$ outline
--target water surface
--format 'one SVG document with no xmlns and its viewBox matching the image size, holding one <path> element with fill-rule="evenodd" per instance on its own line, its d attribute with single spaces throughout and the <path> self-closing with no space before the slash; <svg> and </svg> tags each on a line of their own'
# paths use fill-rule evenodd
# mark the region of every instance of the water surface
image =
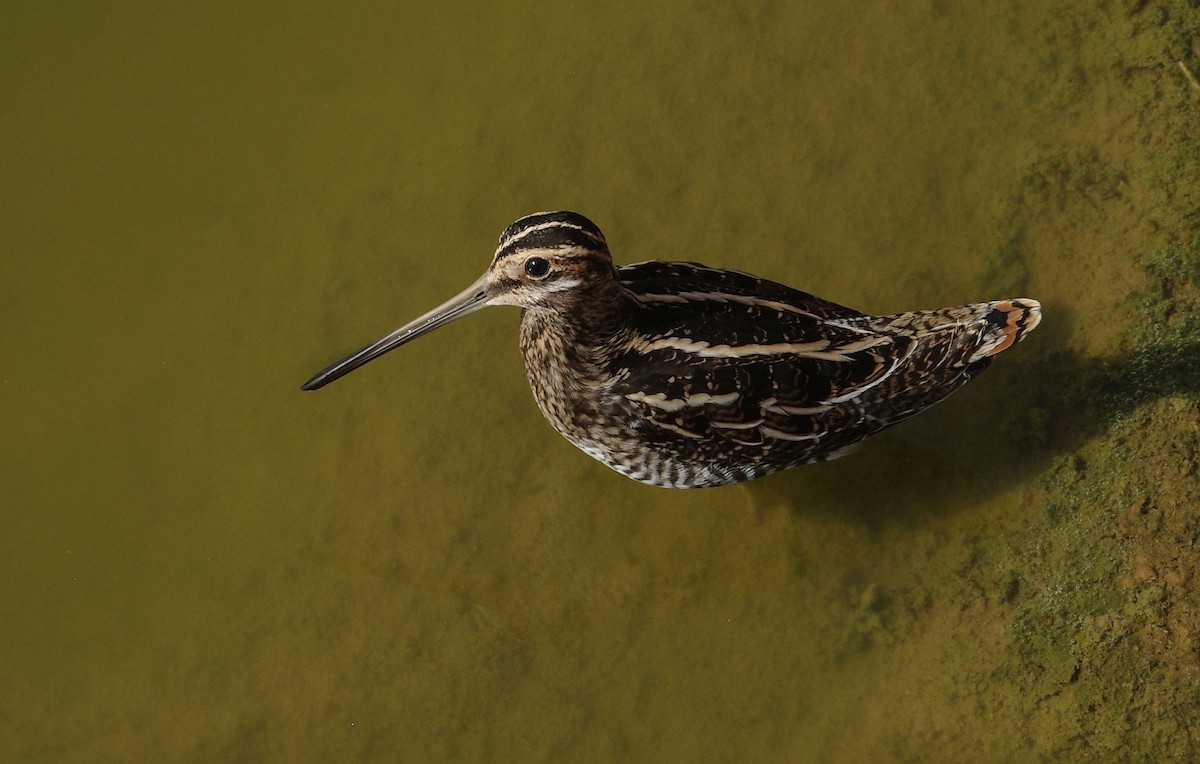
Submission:
<svg viewBox="0 0 1200 764">
<path fill-rule="evenodd" d="M 1046 402 L 1056 359 L 1098 357 L 1118 349 L 1150 233 L 1140 227 L 1146 158 L 1129 138 L 1127 88 L 1112 40 L 1126 40 L 1132 62 L 1167 60 L 1126 28 L 1144 17 L 1052 2 L 964 8 L 938 3 L 669 4 L 409 6 L 364 1 L 331 11 L 210 6 L 192 9 L 128 4 L 78 11 L 21 2 L 0 32 L 3 91 L 2 327 L 3 509 L 0 522 L 0 746 L 10 761 L 903 760 L 985 750 L 997 760 L 1059 750 L 1069 736 L 1038 715 L 1046 688 L 1011 679 L 1014 597 L 1004 593 L 1026 542 L 1013 536 L 1044 518 L 1033 478 L 1080 442 Z M 421 340 L 314 395 L 297 390 L 310 373 L 460 290 L 484 269 L 500 229 L 532 210 L 581 210 L 605 229 L 617 260 L 684 259 L 751 271 L 877 313 L 1028 295 L 1047 304 L 1047 324 L 954 400 L 844 460 L 722 490 L 671 492 L 633 484 L 573 449 L 540 419 L 519 366 L 515 311 L 492 309 Z M 1067 681 L 1072 667 L 1048 667 L 1048 689 Z"/>
</svg>

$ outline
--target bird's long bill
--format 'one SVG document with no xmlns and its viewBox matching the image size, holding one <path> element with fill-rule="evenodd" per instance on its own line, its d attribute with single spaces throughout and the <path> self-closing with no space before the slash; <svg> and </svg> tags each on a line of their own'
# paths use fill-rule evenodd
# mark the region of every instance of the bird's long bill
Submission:
<svg viewBox="0 0 1200 764">
<path fill-rule="evenodd" d="M 301 388 L 306 391 L 318 389 L 362 366 L 374 359 L 420 336 L 461 317 L 487 306 L 486 274 L 468 288 L 446 302 L 384 337 L 338 361 L 308 380 Z"/>
</svg>

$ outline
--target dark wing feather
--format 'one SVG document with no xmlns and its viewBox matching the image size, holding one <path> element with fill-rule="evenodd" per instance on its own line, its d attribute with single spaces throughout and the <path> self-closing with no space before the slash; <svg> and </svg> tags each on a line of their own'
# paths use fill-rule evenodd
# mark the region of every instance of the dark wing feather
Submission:
<svg viewBox="0 0 1200 764">
<path fill-rule="evenodd" d="M 741 273 L 712 269 L 694 264 L 653 262 L 621 267 L 619 273 L 626 288 L 645 308 L 636 314 L 635 334 L 641 340 L 614 361 L 612 391 L 628 398 L 641 417 L 664 428 L 664 438 L 680 435 L 699 441 L 714 440 L 756 447 L 769 440 L 782 450 L 820 452 L 825 424 L 848 417 L 856 421 L 862 416 L 852 403 L 856 395 L 887 378 L 911 349 L 911 337 L 882 335 L 856 326 L 830 324 L 829 319 L 861 317 L 862 313 L 781 285 Z"/>
<path fill-rule="evenodd" d="M 617 274 L 625 288 L 636 295 L 678 295 L 682 293 L 715 293 L 743 297 L 757 298 L 764 302 L 775 301 L 793 306 L 818 318 L 850 318 L 865 315 L 859 311 L 831 302 L 785 285 L 738 271 L 717 269 L 690 262 L 647 261 L 617 267 Z M 719 307 L 720 303 L 711 303 L 711 307 Z"/>
</svg>

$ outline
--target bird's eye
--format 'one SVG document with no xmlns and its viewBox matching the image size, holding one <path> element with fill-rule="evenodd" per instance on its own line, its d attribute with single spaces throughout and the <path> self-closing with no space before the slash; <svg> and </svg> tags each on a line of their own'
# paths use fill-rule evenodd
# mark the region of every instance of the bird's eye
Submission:
<svg viewBox="0 0 1200 764">
<path fill-rule="evenodd" d="M 529 277 L 536 279 L 541 279 L 547 276 L 550 270 L 550 264 L 548 260 L 540 257 L 532 257 L 524 262 L 524 270 Z"/>
</svg>

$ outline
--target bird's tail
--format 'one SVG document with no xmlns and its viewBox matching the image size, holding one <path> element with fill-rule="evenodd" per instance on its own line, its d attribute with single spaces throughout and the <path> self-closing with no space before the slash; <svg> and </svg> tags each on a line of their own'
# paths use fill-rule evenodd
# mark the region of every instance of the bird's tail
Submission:
<svg viewBox="0 0 1200 764">
<path fill-rule="evenodd" d="M 950 395 L 988 367 L 993 357 L 1019 341 L 1041 321 L 1041 306 L 1036 300 L 1019 298 L 883 316 L 868 316 L 834 319 L 826 323 L 894 336 L 904 349 L 904 362 L 889 382 L 871 388 L 863 401 L 877 405 L 875 419 L 887 427 L 909 417 Z"/>
<path fill-rule="evenodd" d="M 910 362 L 947 371 L 967 367 L 977 371 L 987 366 L 991 357 L 1009 348 L 1038 325 L 1041 319 L 1041 305 L 1037 300 L 1018 298 L 923 311 L 916 311 L 886 316 L 865 316 L 831 320 L 831 324 L 866 328 L 877 332 L 920 339 L 920 346 Z"/>
<path fill-rule="evenodd" d="M 979 345 L 968 361 L 973 363 L 1002 352 L 1021 340 L 1025 334 L 1033 330 L 1041 322 L 1041 306 L 1038 301 L 1026 298 L 1018 298 L 978 304 L 970 307 L 979 310 L 985 323 L 983 330 L 979 336 Z"/>
</svg>

